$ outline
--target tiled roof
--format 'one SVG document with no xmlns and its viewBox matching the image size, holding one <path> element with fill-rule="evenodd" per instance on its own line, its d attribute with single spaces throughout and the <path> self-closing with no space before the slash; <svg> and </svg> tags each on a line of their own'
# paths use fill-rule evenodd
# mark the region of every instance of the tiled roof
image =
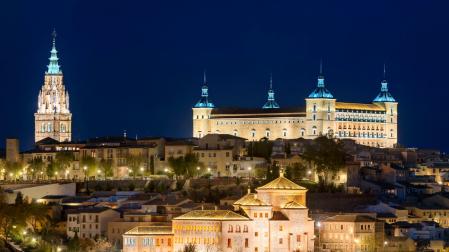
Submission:
<svg viewBox="0 0 449 252">
<path fill-rule="evenodd" d="M 340 109 L 357 110 L 376 111 L 385 111 L 385 108 L 382 106 L 377 104 L 367 103 L 368 104 L 362 103 L 356 103 L 340 102 L 336 102 L 336 109 Z"/>
<path fill-rule="evenodd" d="M 285 209 L 303 209 L 307 208 L 305 206 L 294 201 L 291 201 L 287 203 L 282 207 Z"/>
<path fill-rule="evenodd" d="M 178 217 L 174 218 L 174 220 L 248 220 L 248 218 L 229 210 L 195 210 L 187 213 Z"/>
<path fill-rule="evenodd" d="M 171 226 L 139 226 L 134 228 L 133 228 L 125 233 L 124 235 L 171 235 L 173 234 Z"/>
<path fill-rule="evenodd" d="M 270 205 L 257 198 L 257 194 L 251 193 L 244 196 L 240 199 L 234 203 L 234 205 L 253 206 L 268 206 Z"/>
<path fill-rule="evenodd" d="M 375 220 L 375 219 L 369 216 L 363 215 L 357 215 L 351 214 L 353 215 L 347 214 L 349 215 L 337 215 L 330 217 L 325 220 L 325 222 L 374 222 Z"/>
<path fill-rule="evenodd" d="M 290 180 L 281 175 L 281 176 L 274 180 L 268 183 L 267 184 L 257 188 L 256 190 L 307 190 L 307 189 L 303 187 L 298 185 Z"/>
</svg>

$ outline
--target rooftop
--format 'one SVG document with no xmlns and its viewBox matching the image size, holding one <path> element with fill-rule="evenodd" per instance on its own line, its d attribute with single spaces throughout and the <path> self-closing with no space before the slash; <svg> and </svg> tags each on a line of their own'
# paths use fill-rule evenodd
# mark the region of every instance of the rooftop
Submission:
<svg viewBox="0 0 449 252">
<path fill-rule="evenodd" d="M 124 235 L 172 235 L 172 227 L 170 226 L 139 226 L 134 228 L 133 228 L 125 233 Z"/>
<path fill-rule="evenodd" d="M 302 190 L 307 191 L 307 189 L 303 187 L 298 185 L 290 180 L 286 178 L 281 173 L 280 177 L 279 177 L 264 185 L 257 188 L 256 190 Z"/>
<path fill-rule="evenodd" d="M 248 220 L 248 218 L 244 216 L 238 214 L 232 211 L 228 210 L 194 210 L 178 217 L 174 218 L 174 220 Z"/>
<path fill-rule="evenodd" d="M 357 215 L 351 214 L 353 215 L 337 215 L 330 217 L 325 220 L 325 222 L 374 222 L 375 220 L 375 219 L 369 216 L 363 215 Z"/>
<path fill-rule="evenodd" d="M 383 106 L 376 104 L 355 103 L 341 102 L 336 102 L 336 109 L 358 110 L 373 111 L 385 111 L 385 109 Z"/>
</svg>

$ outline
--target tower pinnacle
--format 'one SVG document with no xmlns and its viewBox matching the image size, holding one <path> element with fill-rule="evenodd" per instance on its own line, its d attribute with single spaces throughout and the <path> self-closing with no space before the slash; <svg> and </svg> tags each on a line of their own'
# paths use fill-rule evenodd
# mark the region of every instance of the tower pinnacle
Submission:
<svg viewBox="0 0 449 252">
<path fill-rule="evenodd" d="M 280 108 L 280 107 L 275 100 L 274 95 L 274 93 L 272 83 L 272 72 L 270 75 L 270 80 L 268 93 L 268 97 L 267 101 L 262 108 L 264 109 L 275 108 Z"/>
<path fill-rule="evenodd" d="M 59 59 L 57 55 L 57 51 L 55 43 L 56 43 L 56 37 L 57 35 L 55 29 L 52 33 L 53 40 L 52 41 L 52 45 L 51 54 L 49 60 L 50 61 L 48 66 L 47 74 L 60 74 L 62 73 L 58 62 Z"/>
<path fill-rule="evenodd" d="M 323 70 L 323 64 L 321 59 L 320 61 L 320 65 L 319 74 L 317 80 L 317 86 L 315 90 L 309 95 L 309 98 L 325 98 L 332 99 L 333 97 L 333 96 L 330 92 L 330 91 L 325 88 Z"/>
<path fill-rule="evenodd" d="M 383 79 L 381 82 L 381 90 L 377 97 L 372 101 L 374 102 L 396 102 L 392 95 L 389 93 L 388 88 L 388 83 L 386 79 L 386 66 L 384 63 L 383 70 Z"/>
<path fill-rule="evenodd" d="M 206 71 L 204 69 L 203 76 L 203 84 L 202 88 L 201 99 L 195 104 L 194 108 L 213 108 L 215 107 L 213 103 L 209 101 L 208 96 L 208 88 L 206 75 Z"/>
</svg>

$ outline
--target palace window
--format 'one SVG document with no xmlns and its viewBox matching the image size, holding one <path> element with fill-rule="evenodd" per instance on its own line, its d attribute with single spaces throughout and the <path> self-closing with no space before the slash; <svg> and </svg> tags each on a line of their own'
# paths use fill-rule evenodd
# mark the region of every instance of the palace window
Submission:
<svg viewBox="0 0 449 252">
<path fill-rule="evenodd" d="M 232 233 L 233 231 L 233 227 L 234 226 L 230 225 L 228 227 L 228 233 Z"/>
<path fill-rule="evenodd" d="M 270 131 L 268 128 L 265 133 L 265 135 L 268 139 L 270 136 Z"/>
<path fill-rule="evenodd" d="M 251 131 L 251 136 L 254 138 L 256 135 L 256 131 L 257 130 L 253 129 Z"/>
<path fill-rule="evenodd" d="M 279 238 L 279 244 L 283 244 L 283 238 Z"/>
<path fill-rule="evenodd" d="M 286 137 L 287 135 L 287 130 L 285 129 L 283 129 L 283 137 Z"/>
<path fill-rule="evenodd" d="M 313 130 L 311 131 L 313 131 L 313 135 L 316 135 L 317 133 L 317 131 L 316 126 L 313 126 Z"/>
<path fill-rule="evenodd" d="M 247 233 L 248 231 L 248 226 L 246 225 L 244 225 L 243 230 L 244 233 Z"/>
<path fill-rule="evenodd" d="M 238 132 L 237 129 L 234 129 L 233 134 L 234 136 L 238 136 Z"/>
<path fill-rule="evenodd" d="M 314 121 L 316 121 L 316 114 L 313 114 L 312 119 Z"/>
<path fill-rule="evenodd" d="M 302 128 L 300 133 L 302 137 L 305 135 L 305 129 Z"/>
<path fill-rule="evenodd" d="M 240 233 L 241 231 L 240 226 L 238 225 L 236 225 L 236 233 Z"/>
<path fill-rule="evenodd" d="M 313 112 L 316 112 L 317 111 L 317 107 L 316 104 L 313 104 Z"/>
<path fill-rule="evenodd" d="M 249 246 L 249 242 L 248 238 L 245 238 L 245 248 L 248 248 Z"/>
<path fill-rule="evenodd" d="M 232 242 L 230 238 L 228 238 L 227 242 L 227 246 L 228 248 L 232 248 Z"/>
</svg>

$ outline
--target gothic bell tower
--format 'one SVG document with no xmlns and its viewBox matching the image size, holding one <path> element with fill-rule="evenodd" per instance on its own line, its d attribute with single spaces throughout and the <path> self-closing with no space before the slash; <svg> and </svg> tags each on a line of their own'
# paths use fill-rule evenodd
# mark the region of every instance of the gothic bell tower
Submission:
<svg viewBox="0 0 449 252">
<path fill-rule="evenodd" d="M 53 40 L 50 58 L 48 59 L 50 60 L 47 71 L 45 72 L 44 83 L 38 95 L 38 105 L 37 112 L 34 114 L 35 118 L 35 143 L 46 138 L 51 138 L 60 142 L 71 141 L 72 127 L 71 128 L 72 116 L 69 109 L 69 95 L 65 88 L 63 80 L 63 75 L 58 62 L 57 50 L 55 45 L 56 33 L 53 31 Z"/>
</svg>

